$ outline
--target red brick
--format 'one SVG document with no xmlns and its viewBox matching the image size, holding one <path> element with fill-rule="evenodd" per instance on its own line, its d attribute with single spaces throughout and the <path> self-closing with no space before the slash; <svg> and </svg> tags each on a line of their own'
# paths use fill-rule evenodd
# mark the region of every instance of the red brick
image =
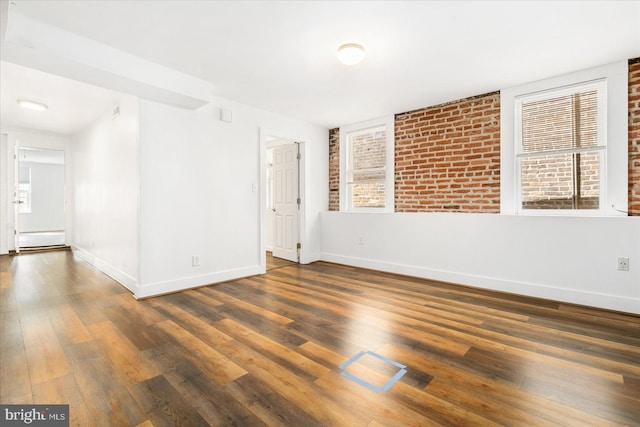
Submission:
<svg viewBox="0 0 640 427">
<path fill-rule="evenodd" d="M 629 89 L 628 118 L 629 116 L 628 129 L 629 176 L 628 183 L 628 209 L 629 215 L 637 216 L 640 215 L 640 160 L 637 158 L 640 145 L 640 101 L 640 74 L 640 57 L 633 60 L 629 60 L 629 82 L 628 80 Z"/>
<path fill-rule="evenodd" d="M 425 108 L 421 117 L 414 125 L 412 133 L 396 139 L 396 150 L 412 153 L 403 160 L 413 159 L 413 165 L 420 165 L 424 172 L 412 176 L 411 183 L 413 187 L 410 198 L 398 191 L 407 181 L 400 180 L 396 184 L 396 212 L 452 211 L 459 212 L 467 212 L 466 206 L 473 206 L 470 210 L 477 212 L 499 212 L 499 187 L 482 188 L 482 183 L 496 176 L 495 169 L 499 170 L 500 164 L 491 159 L 499 155 L 499 120 L 500 110 L 498 93 L 491 93 L 483 96 L 460 100 L 446 105 Z M 403 164 L 396 163 L 396 173 L 402 178 L 408 167 Z M 416 111 L 396 115 L 399 120 L 407 116 L 416 117 Z M 491 158 L 482 158 L 483 153 L 491 153 Z M 474 160 L 476 164 L 470 166 L 470 160 Z M 418 140 L 418 135 L 425 136 Z"/>
</svg>

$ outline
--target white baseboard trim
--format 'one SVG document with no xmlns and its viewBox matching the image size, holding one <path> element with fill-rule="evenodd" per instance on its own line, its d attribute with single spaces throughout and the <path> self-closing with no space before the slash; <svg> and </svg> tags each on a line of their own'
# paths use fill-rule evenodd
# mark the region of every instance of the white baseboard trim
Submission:
<svg viewBox="0 0 640 427">
<path fill-rule="evenodd" d="M 317 261 L 321 261 L 321 254 L 316 252 L 312 253 L 306 254 L 303 252 L 300 260 L 300 264 L 309 264 Z"/>
<path fill-rule="evenodd" d="M 321 253 L 320 260 L 334 263 L 421 278 L 462 285 L 557 301 L 606 309 L 636 314 L 640 314 L 640 298 L 628 298 L 611 295 L 531 283 L 511 281 L 501 279 L 434 269 L 423 267 L 374 260 L 328 253 Z"/>
<path fill-rule="evenodd" d="M 196 276 L 184 277 L 178 279 L 141 285 L 134 295 L 136 299 L 141 299 L 184 290 L 247 277 L 261 274 L 263 270 L 260 265 L 256 265 L 242 268 L 211 273 Z"/>
<path fill-rule="evenodd" d="M 70 245 L 73 253 L 86 262 L 92 265 L 118 282 L 130 291 L 135 294 L 138 287 L 137 279 L 127 274 L 105 261 L 98 258 L 87 251 L 75 245 Z"/>
</svg>

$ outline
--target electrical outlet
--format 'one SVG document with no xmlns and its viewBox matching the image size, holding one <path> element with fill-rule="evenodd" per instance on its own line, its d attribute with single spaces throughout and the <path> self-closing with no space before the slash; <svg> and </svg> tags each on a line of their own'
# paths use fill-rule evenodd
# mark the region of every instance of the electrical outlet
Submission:
<svg viewBox="0 0 640 427">
<path fill-rule="evenodd" d="M 200 264 L 200 257 L 197 255 L 193 255 L 192 258 L 192 266 L 194 267 L 198 267 Z"/>
<path fill-rule="evenodd" d="M 620 257 L 619 259 L 618 257 L 618 270 L 621 271 L 629 271 L 629 258 L 624 257 Z"/>
</svg>

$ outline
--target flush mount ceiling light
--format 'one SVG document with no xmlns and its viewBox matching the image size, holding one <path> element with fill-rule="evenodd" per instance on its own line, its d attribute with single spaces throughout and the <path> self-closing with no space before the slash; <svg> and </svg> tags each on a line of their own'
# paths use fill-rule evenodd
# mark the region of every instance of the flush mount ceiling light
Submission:
<svg viewBox="0 0 640 427">
<path fill-rule="evenodd" d="M 48 109 L 47 105 L 41 102 L 29 100 L 22 99 L 18 99 L 17 101 L 18 105 L 22 107 L 22 108 L 34 110 L 39 111 L 44 111 Z"/>
<path fill-rule="evenodd" d="M 356 43 L 347 43 L 339 47 L 337 55 L 340 62 L 346 65 L 355 65 L 359 63 L 364 59 L 365 53 L 363 46 Z"/>
</svg>

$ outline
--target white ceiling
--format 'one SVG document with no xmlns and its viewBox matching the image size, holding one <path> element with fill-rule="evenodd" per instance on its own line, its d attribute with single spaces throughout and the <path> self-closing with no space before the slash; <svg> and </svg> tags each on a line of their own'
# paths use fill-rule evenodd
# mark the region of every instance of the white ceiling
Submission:
<svg viewBox="0 0 640 427">
<path fill-rule="evenodd" d="M 56 1 L 14 0 L 15 7 L 25 15 L 211 82 L 216 95 L 325 126 L 332 127 L 445 102 L 598 65 L 640 56 L 640 1 L 430 1 L 426 2 L 382 1 L 151 1 Z M 337 47 L 344 42 L 358 42 L 365 46 L 367 57 L 360 65 L 350 67 L 339 64 L 335 56 Z"/>
<path fill-rule="evenodd" d="M 0 121 L 3 127 L 11 127 L 31 129 L 56 133 L 64 135 L 72 135 L 87 126 L 106 110 L 115 106 L 119 98 L 117 94 L 111 91 L 39 71 L 6 62 L 0 60 Z M 43 102 L 48 105 L 48 110 L 44 111 L 27 110 L 17 105 L 17 99 L 25 99 Z"/>
</svg>

